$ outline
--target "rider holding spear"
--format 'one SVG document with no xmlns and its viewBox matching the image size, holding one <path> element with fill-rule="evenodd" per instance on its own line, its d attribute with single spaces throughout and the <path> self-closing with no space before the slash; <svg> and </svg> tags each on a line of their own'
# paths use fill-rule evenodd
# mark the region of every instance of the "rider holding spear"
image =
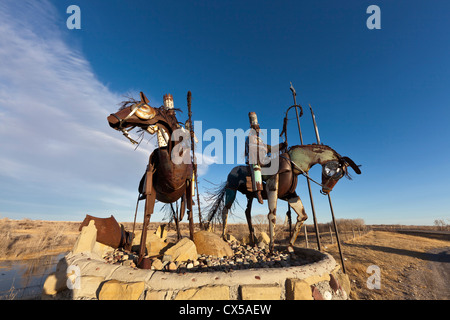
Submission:
<svg viewBox="0 0 450 320">
<path fill-rule="evenodd" d="M 260 128 L 257 117 L 256 112 L 249 112 L 250 127 L 251 129 L 249 134 L 246 138 L 245 145 L 245 162 L 249 167 L 251 175 L 251 188 L 260 204 L 263 204 L 261 192 L 263 188 L 261 170 L 261 166 L 268 163 L 267 159 L 272 150 L 282 150 L 286 148 L 286 144 L 284 141 L 275 147 L 273 147 L 264 143 L 260 136 Z"/>
</svg>

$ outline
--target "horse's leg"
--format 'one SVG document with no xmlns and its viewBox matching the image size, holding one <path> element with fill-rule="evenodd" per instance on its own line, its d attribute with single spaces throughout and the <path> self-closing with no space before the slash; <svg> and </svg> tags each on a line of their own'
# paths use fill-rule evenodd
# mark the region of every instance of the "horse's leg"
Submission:
<svg viewBox="0 0 450 320">
<path fill-rule="evenodd" d="M 300 231 L 304 221 L 308 218 L 303 205 L 300 199 L 300 197 L 297 197 L 299 196 L 288 199 L 288 203 L 291 208 L 296 212 L 297 216 L 297 221 L 294 228 L 294 231 L 291 237 L 288 247 L 288 251 L 292 253 L 294 251 L 293 247 L 297 237 Z"/>
<path fill-rule="evenodd" d="M 292 237 L 292 221 L 291 208 L 288 204 L 288 210 L 286 214 L 288 218 L 289 230 L 289 237 Z"/>
<path fill-rule="evenodd" d="M 225 203 L 224 207 L 222 211 L 222 220 L 223 222 L 222 237 L 226 241 L 227 225 L 228 212 L 232 205 L 235 199 L 237 191 L 229 188 L 227 188 L 225 192 Z"/>
<path fill-rule="evenodd" d="M 181 199 L 180 210 L 179 217 L 179 221 L 182 221 L 183 218 L 185 213 L 186 207 L 186 196 L 187 198 L 186 192 L 182 195 Z"/>
<path fill-rule="evenodd" d="M 222 211 L 222 223 L 223 221 L 222 228 L 222 238 L 226 241 L 227 226 L 228 210 L 230 209 L 225 206 Z"/>
<path fill-rule="evenodd" d="M 192 197 L 192 189 L 191 185 L 192 181 L 187 179 L 186 184 L 186 192 L 185 190 L 186 197 L 186 201 L 188 213 L 189 226 L 190 238 L 193 242 L 194 236 L 194 225 L 192 208 L 193 204 Z"/>
<path fill-rule="evenodd" d="M 255 243 L 255 238 L 254 229 L 252 225 L 251 216 L 251 212 L 253 197 L 250 195 L 248 195 L 247 198 L 247 206 L 245 212 L 246 217 L 249 229 L 250 235 L 250 243 L 254 245 Z"/>
<path fill-rule="evenodd" d="M 179 224 L 179 222 L 183 220 L 182 219 L 185 213 L 185 209 L 186 205 L 185 196 L 183 195 L 180 206 L 180 212 L 175 211 L 174 212 L 172 203 L 170 204 L 172 208 L 173 212 L 173 216 L 174 218 L 177 235 L 177 239 L 178 241 L 181 240 L 181 232 Z"/>
<path fill-rule="evenodd" d="M 269 248 L 271 253 L 273 252 L 274 246 L 275 229 L 276 221 L 276 212 L 278 193 L 278 173 L 268 179 L 266 183 L 266 189 L 268 201 L 269 211 L 268 217 L 269 223 L 269 233 L 270 241 Z"/>
<path fill-rule="evenodd" d="M 145 204 L 144 217 L 143 228 L 141 238 L 139 255 L 138 262 L 138 266 L 145 267 L 145 262 L 143 265 L 142 262 L 143 262 L 146 248 L 147 231 L 150 219 L 150 217 L 153 212 L 156 196 L 156 192 L 153 187 L 153 166 L 150 162 L 147 168 L 145 187 Z"/>
</svg>

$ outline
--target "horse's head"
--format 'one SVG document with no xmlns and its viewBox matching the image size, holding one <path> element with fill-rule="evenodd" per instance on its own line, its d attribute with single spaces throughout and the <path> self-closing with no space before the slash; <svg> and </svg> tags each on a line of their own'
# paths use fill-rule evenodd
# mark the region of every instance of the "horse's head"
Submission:
<svg viewBox="0 0 450 320">
<path fill-rule="evenodd" d="M 350 158 L 346 157 L 341 157 L 339 156 L 337 160 L 332 160 L 327 162 L 322 165 L 323 169 L 322 170 L 322 188 L 321 193 L 325 194 L 329 194 L 333 188 L 340 179 L 345 176 L 350 179 L 350 176 L 348 172 L 349 165 L 357 174 L 361 174 L 358 164 L 357 166 Z"/>
<path fill-rule="evenodd" d="M 138 142 L 132 140 L 127 131 L 137 127 L 138 127 L 152 134 L 159 132 L 167 139 L 170 135 L 172 131 L 178 127 L 178 125 L 173 107 L 173 97 L 169 94 L 164 96 L 166 105 L 159 108 L 154 108 L 149 105 L 149 101 L 145 95 L 141 92 L 140 94 L 141 102 L 133 99 L 123 102 L 121 107 L 118 112 L 112 114 L 107 117 L 108 123 L 113 129 L 121 131 L 133 144 Z"/>
<path fill-rule="evenodd" d="M 330 147 L 325 145 L 313 144 L 308 145 L 299 145 L 290 147 L 288 153 L 293 164 L 294 172 L 296 175 L 301 173 L 305 175 L 314 164 L 322 164 L 322 186 L 321 193 L 326 194 L 330 193 L 338 181 L 344 176 L 350 179 L 348 171 L 349 165 L 357 174 L 361 174 L 359 167 L 348 157 L 343 157 Z"/>
</svg>

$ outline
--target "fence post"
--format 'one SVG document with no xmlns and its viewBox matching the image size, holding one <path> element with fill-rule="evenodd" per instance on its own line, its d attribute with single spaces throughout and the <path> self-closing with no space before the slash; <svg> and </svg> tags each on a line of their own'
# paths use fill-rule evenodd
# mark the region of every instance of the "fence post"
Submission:
<svg viewBox="0 0 450 320">
<path fill-rule="evenodd" d="M 333 238 L 332 232 L 331 225 L 329 225 L 330 236 L 331 240 L 331 244 L 333 244 L 334 243 Z"/>
</svg>

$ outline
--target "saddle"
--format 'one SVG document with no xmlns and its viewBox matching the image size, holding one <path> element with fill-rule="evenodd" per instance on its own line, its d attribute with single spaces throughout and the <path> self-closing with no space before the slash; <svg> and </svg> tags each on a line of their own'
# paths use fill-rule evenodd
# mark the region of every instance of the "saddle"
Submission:
<svg viewBox="0 0 450 320">
<path fill-rule="evenodd" d="M 287 190 L 287 194 L 291 194 L 295 193 L 295 189 L 297 184 L 297 175 L 294 174 L 292 170 L 292 165 L 290 161 L 290 157 L 288 153 L 284 153 L 279 157 L 273 159 L 267 164 L 262 167 L 271 167 L 272 161 L 279 161 L 279 167 L 277 173 L 278 175 L 284 174 L 292 175 L 291 184 Z M 246 181 L 246 185 L 247 191 L 252 192 L 254 191 L 252 185 L 251 171 L 247 169 Z M 263 185 L 265 190 L 265 184 L 267 179 L 271 178 L 271 175 L 263 175 Z"/>
</svg>

